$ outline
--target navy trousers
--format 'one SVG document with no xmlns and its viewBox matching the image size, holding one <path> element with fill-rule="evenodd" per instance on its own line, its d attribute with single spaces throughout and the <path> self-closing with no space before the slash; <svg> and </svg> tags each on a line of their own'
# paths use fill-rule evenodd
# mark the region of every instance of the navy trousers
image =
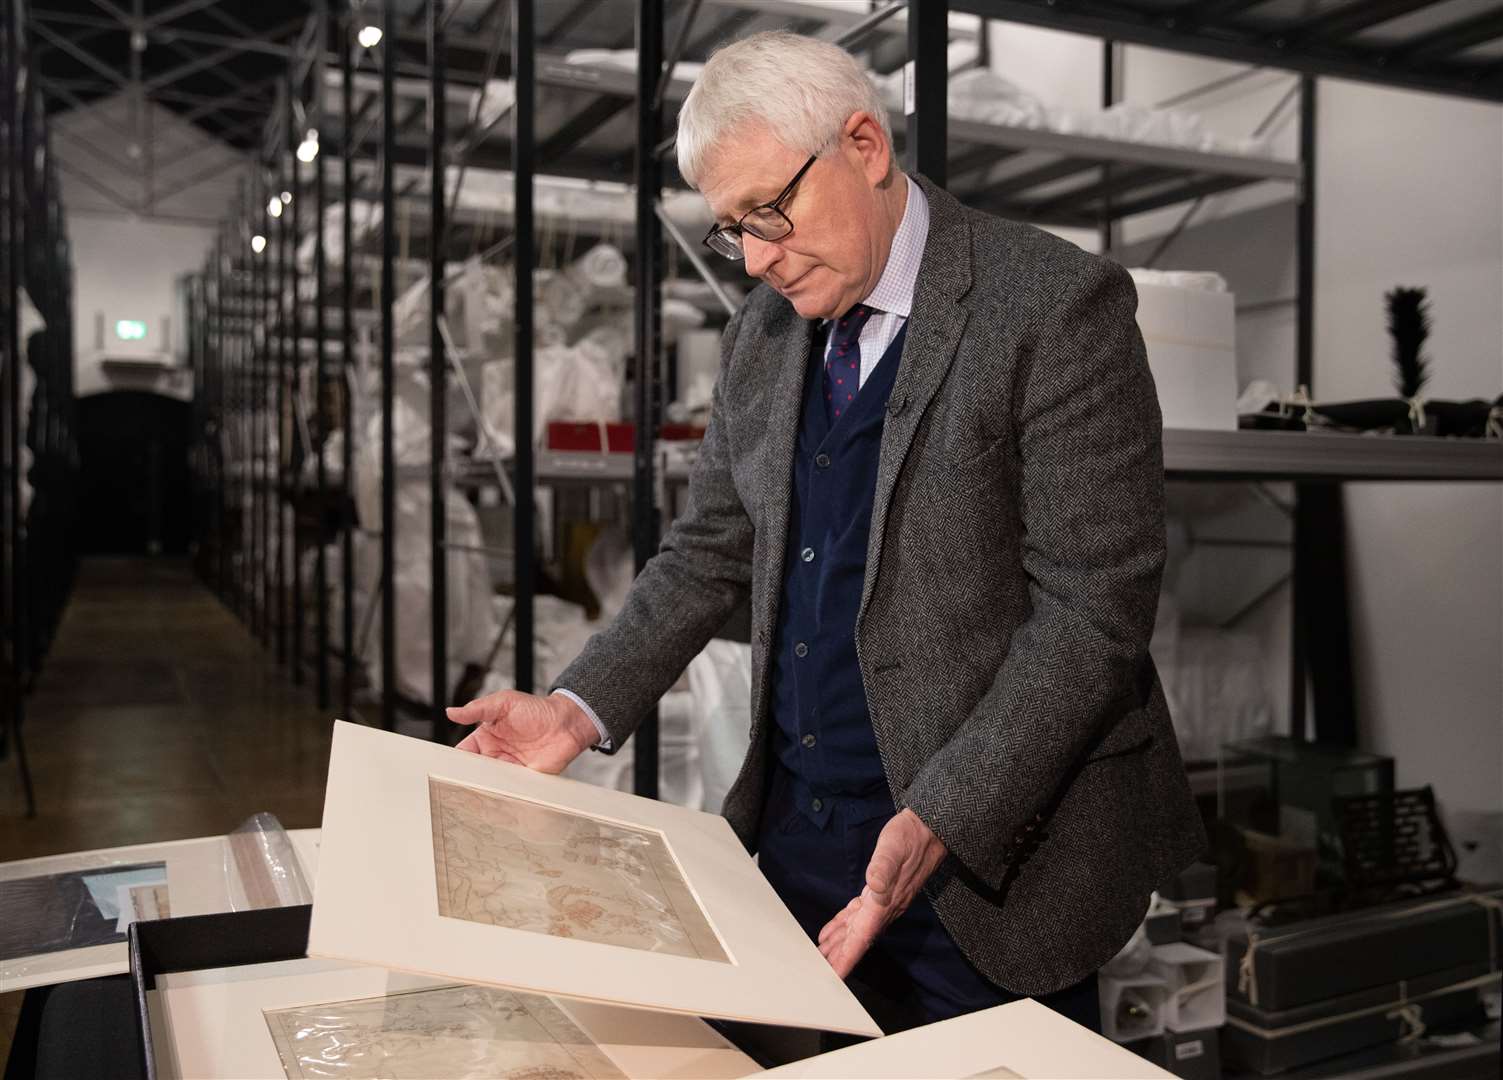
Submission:
<svg viewBox="0 0 1503 1080">
<path fill-rule="evenodd" d="M 1010 1002 L 1023 997 L 990 982 L 970 964 L 946 931 L 927 898 L 920 894 L 906 911 L 888 927 L 852 973 L 849 985 L 887 1034 Z M 864 887 L 866 870 L 882 829 L 893 811 L 849 810 L 838 803 L 822 827 L 814 823 L 793 801 L 790 774 L 776 766 L 759 839 L 759 868 L 811 939 Z M 1102 1029 L 1095 974 L 1077 984 L 1036 1000 L 1097 1033 Z"/>
</svg>

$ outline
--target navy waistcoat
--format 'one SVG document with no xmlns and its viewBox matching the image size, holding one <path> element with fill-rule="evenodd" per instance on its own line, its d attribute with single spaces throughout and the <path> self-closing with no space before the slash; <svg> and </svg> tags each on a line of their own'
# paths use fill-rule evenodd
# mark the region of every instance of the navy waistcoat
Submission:
<svg viewBox="0 0 1503 1080">
<path fill-rule="evenodd" d="M 872 727 L 855 645 L 855 626 L 863 589 L 867 551 L 886 408 L 897 372 L 907 326 L 906 321 L 865 383 L 832 426 L 824 404 L 822 382 L 825 336 L 819 334 L 808 361 L 800 429 L 793 466 L 794 482 L 771 678 L 774 752 L 778 763 L 791 774 L 800 809 L 822 826 L 839 804 L 856 816 L 892 812 L 892 804 Z"/>
</svg>

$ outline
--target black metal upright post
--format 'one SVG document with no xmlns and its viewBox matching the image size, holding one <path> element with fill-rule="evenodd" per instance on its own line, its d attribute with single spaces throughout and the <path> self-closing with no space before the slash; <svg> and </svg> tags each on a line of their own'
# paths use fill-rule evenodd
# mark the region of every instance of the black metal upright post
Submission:
<svg viewBox="0 0 1503 1080">
<path fill-rule="evenodd" d="M 261 638 L 263 647 L 271 648 L 273 634 L 272 623 L 275 594 L 271 539 L 273 515 L 279 507 L 274 479 L 276 475 L 272 452 L 272 433 L 275 417 L 270 408 L 271 389 L 273 385 L 275 337 L 279 332 L 273 300 L 274 275 L 271 260 L 274 252 L 280 258 L 280 247 L 275 238 L 272 218 L 269 211 L 272 177 L 270 169 L 263 167 L 262 171 L 267 180 L 266 189 L 257 211 L 267 245 L 261 280 L 262 288 L 261 301 L 263 340 L 256 406 L 261 415 L 259 484 L 262 491 L 262 512 L 260 517 L 261 577 L 261 585 L 263 613 Z"/>
<path fill-rule="evenodd" d="M 297 151 L 302 135 L 296 121 L 295 106 L 300 90 L 297 77 L 298 64 L 295 57 L 288 70 L 287 125 L 288 146 L 293 150 L 289 162 L 291 203 L 283 215 L 290 213 L 291 250 L 289 254 L 289 284 L 291 315 L 290 376 L 289 399 L 291 404 L 290 447 L 294 452 L 288 456 L 291 466 L 289 484 L 292 501 L 290 548 L 287 557 L 291 578 L 291 625 L 290 648 L 291 673 L 294 686 L 304 683 L 305 642 L 305 609 L 301 568 L 301 531 L 299 510 L 301 483 L 301 462 L 295 450 L 311 451 L 311 447 L 302 446 L 300 439 L 302 425 L 299 421 L 299 405 L 302 398 L 301 360 L 302 340 L 300 274 L 295 251 L 301 240 L 300 217 L 304 195 L 300 183 L 300 162 Z"/>
<path fill-rule="evenodd" d="M 262 467 L 261 439 L 264 420 L 261 393 L 261 383 L 267 337 L 265 333 L 263 291 L 267 253 L 264 245 L 260 252 L 255 251 L 253 237 L 261 234 L 258 225 L 264 211 L 262 173 L 257 169 L 250 187 L 250 201 L 244 220 L 252 236 L 249 260 L 250 271 L 246 300 L 249 316 L 250 369 L 248 378 L 250 431 L 248 442 L 250 469 L 249 479 L 252 511 L 250 536 L 251 548 L 248 587 L 251 595 L 252 633 L 259 638 L 265 632 L 265 595 L 262 590 L 263 572 L 266 550 L 262 540 L 262 525 L 265 506 Z"/>
<path fill-rule="evenodd" d="M 352 330 L 353 286 L 352 220 L 353 200 L 351 127 L 353 82 L 352 39 L 352 18 L 346 9 L 337 22 L 342 85 L 341 158 L 341 194 L 344 201 L 341 236 L 341 355 L 343 416 L 341 521 L 342 525 L 341 549 L 342 603 L 341 641 L 342 646 L 341 713 L 347 720 L 351 715 L 353 706 L 354 650 L 354 523 L 351 508 L 355 486 L 353 472 L 354 450 L 353 362 L 354 336 Z"/>
<path fill-rule="evenodd" d="M 1317 79 L 1307 75 L 1301 77 L 1300 157 L 1303 169 L 1297 209 L 1297 301 L 1296 384 L 1313 394 L 1313 352 L 1314 348 L 1317 145 Z M 1309 589 L 1305 569 L 1314 565 L 1311 545 L 1319 541 L 1301 513 L 1300 498 L 1305 485 L 1296 482 L 1294 486 L 1293 543 L 1293 571 L 1291 595 L 1291 671 L 1290 734 L 1296 739 L 1307 738 L 1310 726 L 1307 713 Z"/>
<path fill-rule="evenodd" d="M 908 23 L 909 66 L 905 69 L 906 165 L 909 170 L 921 173 L 941 187 L 947 183 L 948 126 L 947 121 L 947 89 L 948 3 L 944 0 L 909 0 Z"/>
<path fill-rule="evenodd" d="M 382 328 L 381 386 L 381 526 L 382 727 L 395 730 L 396 654 L 395 536 L 394 371 L 394 326 L 393 322 L 395 234 L 394 217 L 395 98 L 394 83 L 399 26 L 396 0 L 383 0 L 383 27 L 386 32 L 382 50 L 381 96 L 382 118 L 382 255 L 380 304 Z"/>
<path fill-rule="evenodd" d="M 220 481 L 218 495 L 219 546 L 218 591 L 223 602 L 231 604 L 230 575 L 229 495 L 230 491 L 229 468 L 230 459 L 229 402 L 226 391 L 227 379 L 225 301 L 226 287 L 224 238 L 221 231 L 214 248 L 214 292 L 211 313 L 214 339 L 213 360 L 216 371 L 216 410 L 218 418 L 218 456 Z"/>
<path fill-rule="evenodd" d="M 25 518 L 21 498 L 21 447 L 20 428 L 23 416 L 20 370 L 24 362 L 19 320 L 19 302 L 24 270 L 22 251 L 26 230 L 22 119 L 24 106 L 15 79 L 23 64 L 19 39 L 20 11 L 9 2 L 4 10 L 5 34 L 3 121 L 6 132 L 5 156 L 0 165 L 4 171 L 7 254 L 5 306 L 6 396 L 7 534 L 9 580 L 1 587 L 6 594 L 10 648 L 9 730 L 16 748 L 29 818 L 36 814 L 33 786 L 22 740 L 25 717 L 23 690 L 28 668 L 27 628 L 25 614 Z"/>
<path fill-rule="evenodd" d="M 655 210 L 662 185 L 660 160 L 656 152 L 662 133 L 662 116 L 656 90 L 662 76 L 664 11 L 662 0 L 639 0 L 637 28 L 638 67 L 635 208 L 636 242 L 635 349 L 635 430 L 631 519 L 635 569 L 639 574 L 658 549 L 661 514 L 657 505 L 654 457 L 657 411 L 656 392 L 659 386 L 660 326 L 659 279 L 662 263 L 661 234 Z M 659 796 L 659 740 L 658 713 L 655 704 L 634 734 L 633 786 L 635 793 L 652 799 Z"/>
<path fill-rule="evenodd" d="M 515 390 L 514 394 L 515 444 L 514 571 L 516 630 L 514 677 L 517 690 L 533 691 L 534 655 L 534 583 L 535 487 L 533 381 L 534 305 L 533 301 L 535 130 L 535 0 L 512 0 L 512 56 L 515 102 L 512 112 L 512 139 L 515 188 L 514 233 L 515 298 L 514 317 Z"/>
<path fill-rule="evenodd" d="M 448 726 L 444 710 L 448 697 L 446 507 L 444 493 L 444 475 L 446 432 L 446 347 L 441 329 L 445 308 L 445 268 L 444 251 L 446 196 L 445 145 L 446 133 L 445 6 L 443 0 L 429 0 L 430 138 L 430 345 L 429 368 L 430 417 L 430 465 L 429 476 L 431 563 L 431 588 L 432 736 L 435 741 L 443 740 Z"/>
<path fill-rule="evenodd" d="M 1102 109 L 1109 109 L 1115 105 L 1117 96 L 1119 50 L 1115 41 L 1105 38 L 1102 42 Z M 1098 228 L 1099 246 L 1103 254 L 1110 254 L 1114 247 L 1115 231 L 1113 222 L 1111 193 L 1109 185 L 1113 165 L 1105 162 L 1101 167 L 1101 178 L 1105 191 Z"/>
<path fill-rule="evenodd" d="M 317 523 L 314 539 L 315 549 L 316 629 L 317 645 L 316 688 L 318 708 L 327 709 L 330 699 L 327 557 L 323 533 L 328 501 L 328 480 L 324 453 L 329 427 L 326 405 L 327 363 L 325 300 L 327 284 L 325 239 L 326 185 L 325 156 L 320 152 L 313 160 L 315 184 L 315 322 L 316 344 L 315 377 L 315 443 L 307 449 L 315 455 Z M 326 62 L 328 31 L 328 12 L 325 0 L 315 3 L 316 34 L 313 41 L 317 52 L 313 67 L 315 84 L 310 106 L 319 129 L 325 128 L 324 113 Z"/>
<path fill-rule="evenodd" d="M 275 478 L 277 539 L 275 544 L 276 628 L 278 662 L 286 664 L 289 659 L 289 623 L 287 605 L 287 563 L 288 527 L 287 476 L 282 463 L 291 460 L 291 432 L 294 426 L 288 419 L 289 396 L 288 389 L 289 370 L 291 365 L 288 300 L 289 264 L 295 256 L 290 236 L 288 207 L 281 197 L 281 190 L 274 194 L 282 208 L 277 216 L 278 238 L 277 334 L 278 348 L 276 395 L 277 453 L 272 474 Z M 279 187 L 288 183 L 287 168 L 291 123 L 286 123 L 276 145 Z M 291 117 L 289 108 L 284 110 L 284 117 Z"/>
</svg>

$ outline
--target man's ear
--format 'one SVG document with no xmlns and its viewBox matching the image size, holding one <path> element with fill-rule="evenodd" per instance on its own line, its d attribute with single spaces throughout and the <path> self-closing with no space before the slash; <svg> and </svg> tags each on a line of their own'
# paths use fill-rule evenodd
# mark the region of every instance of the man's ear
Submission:
<svg viewBox="0 0 1503 1080">
<path fill-rule="evenodd" d="M 893 157 L 890 143 L 877 119 L 864 110 L 852 114 L 846 123 L 843 133 L 861 158 L 863 171 L 869 183 L 874 187 L 884 186 L 891 176 Z"/>
</svg>

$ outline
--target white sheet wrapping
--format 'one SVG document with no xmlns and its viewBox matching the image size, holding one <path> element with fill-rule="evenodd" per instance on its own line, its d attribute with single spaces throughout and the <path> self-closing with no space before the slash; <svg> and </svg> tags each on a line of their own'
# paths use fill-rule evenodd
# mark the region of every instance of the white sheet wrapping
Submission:
<svg viewBox="0 0 1503 1080">
<path fill-rule="evenodd" d="M 1272 154 L 1271 140 L 1266 136 L 1227 136 L 1209 132 L 1201 115 L 1187 110 L 1159 109 L 1124 102 L 1107 109 L 1084 110 L 1049 106 L 1023 88 L 989 69 L 973 68 L 952 75 L 949 82 L 949 114 L 958 119 L 1032 130 L 1051 130 L 1062 134 L 1087 136 L 1131 143 L 1159 145 L 1210 153 L 1265 157 Z M 894 111 L 902 107 L 903 71 L 899 69 L 887 75 L 870 74 L 885 104 Z M 953 72 L 974 47 L 965 42 L 952 42 L 949 49 L 949 67 Z"/>
<path fill-rule="evenodd" d="M 542 442 L 550 420 L 601 423 L 620 421 L 625 359 L 624 344 L 619 333 L 609 326 L 596 329 L 573 345 L 553 344 L 537 349 L 534 354 L 534 442 Z M 483 364 L 480 391 L 481 410 L 492 450 L 506 456 L 515 451 L 514 382 L 514 360 L 508 357 Z M 481 446 L 476 455 L 483 456 L 488 452 Z"/>
<path fill-rule="evenodd" d="M 326 265 L 331 268 L 342 267 L 343 253 L 342 234 L 346 203 L 336 203 L 326 208 L 322 224 Z M 364 200 L 353 200 L 351 214 L 352 243 L 357 244 L 374 229 L 380 226 L 382 219 L 380 204 Z M 297 248 L 296 256 L 299 269 L 304 273 L 311 273 L 314 267 L 316 250 L 316 236 L 311 233 L 302 239 Z"/>
<path fill-rule="evenodd" d="M 688 671 L 691 712 L 697 722 L 698 752 L 705 808 L 718 811 L 723 805 L 725 797 L 738 775 L 749 748 L 751 680 L 751 645 L 715 639 L 690 664 Z"/>
<path fill-rule="evenodd" d="M 429 489 L 427 477 L 399 477 L 396 489 L 395 576 L 398 653 L 397 674 L 399 691 L 419 701 L 431 701 L 431 559 Z M 486 559 L 481 553 L 451 550 L 447 554 L 449 695 L 467 663 L 483 663 L 500 628 L 491 606 L 492 593 Z M 429 460 L 430 427 L 427 422 L 426 377 L 415 371 L 398 381 L 392 422 L 397 466 L 421 466 Z M 359 451 L 354 489 L 358 519 L 365 529 L 380 530 L 381 446 L 380 415 L 371 415 Z M 445 491 L 447 541 L 475 547 L 483 543 L 476 510 L 457 490 Z M 367 596 L 380 576 L 380 536 L 361 535 L 356 548 L 356 586 Z M 380 685 L 380 649 L 368 648 L 366 658 L 372 680 Z M 381 613 L 377 604 L 372 612 L 370 641 L 379 643 Z"/>
</svg>

